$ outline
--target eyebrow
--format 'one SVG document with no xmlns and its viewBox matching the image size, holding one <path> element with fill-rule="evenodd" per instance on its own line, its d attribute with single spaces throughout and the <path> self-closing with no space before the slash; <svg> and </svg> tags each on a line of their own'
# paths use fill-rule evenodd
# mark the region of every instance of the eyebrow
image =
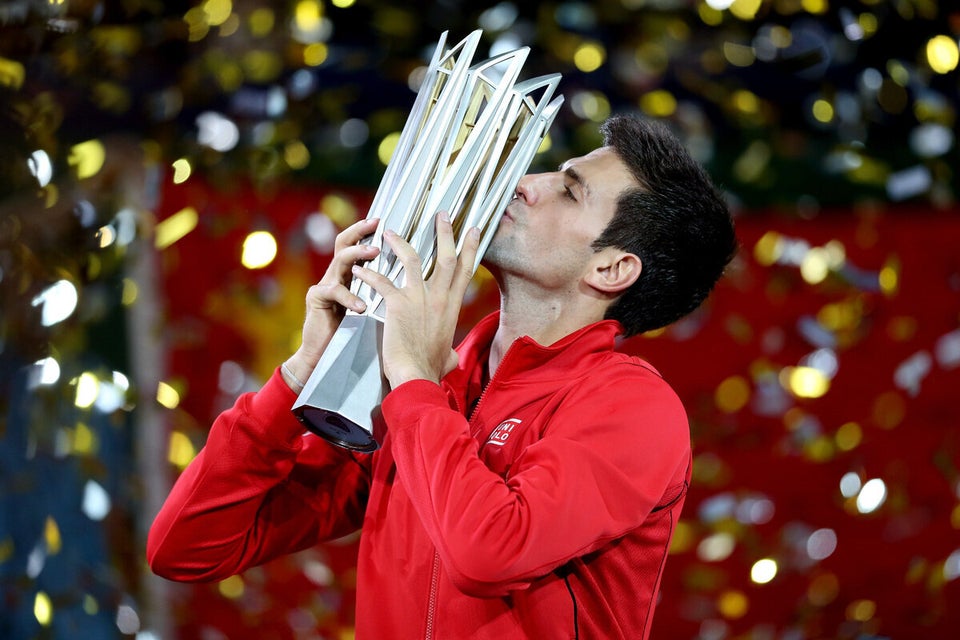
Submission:
<svg viewBox="0 0 960 640">
<path fill-rule="evenodd" d="M 558 169 L 564 173 L 568 177 L 573 180 L 588 198 L 590 195 L 590 190 L 588 184 L 580 173 L 574 167 L 568 167 L 564 168 L 562 164 Z"/>
</svg>

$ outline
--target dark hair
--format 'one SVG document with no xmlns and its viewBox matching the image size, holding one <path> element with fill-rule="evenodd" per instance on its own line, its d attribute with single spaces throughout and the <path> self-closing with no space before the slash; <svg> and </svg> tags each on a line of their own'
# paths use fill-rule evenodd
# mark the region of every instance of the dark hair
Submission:
<svg viewBox="0 0 960 640">
<path fill-rule="evenodd" d="M 641 274 L 635 283 L 607 308 L 606 317 L 618 320 L 624 327 L 626 337 L 665 326 L 695 310 L 707 297 L 738 249 L 732 218 L 722 195 L 701 166 L 687 151 L 666 125 L 631 115 L 617 115 L 608 119 L 601 127 L 605 145 L 612 147 L 641 186 L 621 193 L 613 218 L 593 244 L 595 251 L 611 246 L 636 254 L 642 262 Z"/>
</svg>

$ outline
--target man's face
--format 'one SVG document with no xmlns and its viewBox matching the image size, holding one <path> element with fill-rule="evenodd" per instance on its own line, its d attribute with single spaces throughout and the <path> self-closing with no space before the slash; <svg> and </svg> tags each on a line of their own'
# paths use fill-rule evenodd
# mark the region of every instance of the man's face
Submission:
<svg viewBox="0 0 960 640">
<path fill-rule="evenodd" d="M 496 274 L 518 276 L 552 290 L 568 289 L 577 285 L 587 268 L 587 263 L 594 252 L 591 246 L 613 217 L 619 195 L 626 189 L 636 187 L 637 183 L 611 147 L 602 147 L 586 155 L 566 161 L 557 171 L 523 176 L 518 185 L 517 195 L 508 206 L 482 261 Z"/>
</svg>

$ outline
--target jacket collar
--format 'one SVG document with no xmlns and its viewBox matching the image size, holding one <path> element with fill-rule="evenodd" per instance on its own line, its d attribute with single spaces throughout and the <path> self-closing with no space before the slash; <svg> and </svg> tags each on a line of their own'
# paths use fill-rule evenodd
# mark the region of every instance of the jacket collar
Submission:
<svg viewBox="0 0 960 640">
<path fill-rule="evenodd" d="M 617 320 L 601 320 L 571 333 L 550 345 L 544 346 L 528 336 L 523 336 L 514 341 L 507 351 L 495 377 L 501 379 L 507 374 L 531 381 L 565 376 L 574 370 L 581 370 L 587 364 L 583 360 L 593 355 L 604 355 L 614 350 L 616 337 L 624 332 L 622 326 Z M 450 375 L 458 380 L 464 380 L 475 367 L 483 365 L 479 360 L 487 357 L 490 345 L 499 325 L 499 311 L 495 311 L 484 318 L 469 332 L 457 349 L 460 357 L 458 369 Z"/>
</svg>

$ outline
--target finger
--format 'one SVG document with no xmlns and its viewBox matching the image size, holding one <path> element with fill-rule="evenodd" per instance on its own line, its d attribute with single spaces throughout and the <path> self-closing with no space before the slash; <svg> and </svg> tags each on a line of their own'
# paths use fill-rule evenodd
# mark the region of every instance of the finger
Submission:
<svg viewBox="0 0 960 640">
<path fill-rule="evenodd" d="M 341 231 L 336 237 L 334 245 L 335 253 L 349 246 L 357 244 L 361 240 L 375 231 L 380 220 L 376 218 L 366 218 L 352 224 Z"/>
<path fill-rule="evenodd" d="M 308 288 L 307 300 L 308 308 L 328 309 L 336 305 L 361 313 L 366 309 L 365 301 L 351 292 L 345 285 L 338 283 L 329 283 L 321 282 Z"/>
<path fill-rule="evenodd" d="M 478 228 L 472 227 L 467 233 L 464 244 L 457 262 L 457 267 L 450 286 L 451 292 L 457 299 L 461 299 L 474 275 L 475 266 L 477 253 L 479 248 L 480 232 Z"/>
<path fill-rule="evenodd" d="M 457 263 L 456 244 L 453 235 L 453 227 L 447 212 L 441 211 L 436 215 L 436 250 L 435 265 L 430 279 L 444 288 L 448 288 L 453 278 Z"/>
<path fill-rule="evenodd" d="M 372 288 L 385 299 L 398 290 L 391 280 L 385 276 L 373 270 L 362 267 L 355 264 L 352 268 L 352 274 Z"/>
<path fill-rule="evenodd" d="M 375 219 L 367 219 L 356 222 L 339 233 L 335 241 L 334 255 L 320 283 L 332 285 L 338 283 L 348 284 L 350 279 L 350 267 L 357 262 L 373 260 L 379 253 L 379 248 L 369 244 L 357 244 L 365 237 L 374 231 L 379 221 Z"/>
<path fill-rule="evenodd" d="M 384 237 L 389 247 L 398 258 L 404 269 L 404 281 L 406 285 L 410 285 L 422 287 L 423 283 L 422 273 L 422 261 L 420 257 L 410 244 L 392 230 L 388 230 L 384 233 Z"/>
</svg>

